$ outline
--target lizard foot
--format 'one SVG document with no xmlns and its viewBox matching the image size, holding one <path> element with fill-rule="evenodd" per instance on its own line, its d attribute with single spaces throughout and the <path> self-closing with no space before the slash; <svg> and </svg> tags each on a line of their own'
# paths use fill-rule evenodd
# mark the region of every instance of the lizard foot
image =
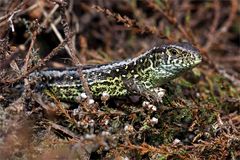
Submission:
<svg viewBox="0 0 240 160">
<path fill-rule="evenodd" d="M 155 88 L 154 88 L 147 92 L 144 92 L 143 95 L 145 97 L 151 102 L 158 103 L 162 103 L 162 98 L 165 94 L 165 89 L 163 89 L 159 87 Z"/>
</svg>

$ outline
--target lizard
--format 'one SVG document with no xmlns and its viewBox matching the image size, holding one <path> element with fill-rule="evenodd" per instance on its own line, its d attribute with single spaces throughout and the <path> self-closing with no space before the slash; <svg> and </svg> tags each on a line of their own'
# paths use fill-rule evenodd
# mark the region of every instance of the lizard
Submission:
<svg viewBox="0 0 240 160">
<path fill-rule="evenodd" d="M 161 45 L 158 47 L 154 47 L 137 57 L 110 63 L 83 67 L 82 71 L 83 75 L 86 80 L 93 97 L 99 97 L 104 93 L 108 94 L 111 97 L 125 96 L 131 94 L 135 94 L 140 95 L 153 102 L 160 102 L 163 95 L 160 92 L 162 91 L 161 86 L 181 75 L 183 73 L 193 68 L 202 61 L 202 57 L 199 51 L 189 43 L 185 42 L 177 43 Z M 78 97 L 85 91 L 76 68 L 72 68 L 56 69 L 49 69 L 40 71 L 36 71 L 30 74 L 29 79 L 31 81 L 35 80 L 37 84 L 36 83 L 35 90 L 47 91 L 54 95 L 57 99 L 64 101 L 76 102 Z"/>
</svg>

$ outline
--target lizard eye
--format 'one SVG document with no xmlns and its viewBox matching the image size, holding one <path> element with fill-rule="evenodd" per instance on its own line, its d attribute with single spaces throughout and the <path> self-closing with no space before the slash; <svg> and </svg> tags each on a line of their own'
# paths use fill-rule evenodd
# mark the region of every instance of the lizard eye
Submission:
<svg viewBox="0 0 240 160">
<path fill-rule="evenodd" d="M 175 55 L 174 56 L 178 54 L 177 50 L 173 49 L 172 49 L 169 51 L 173 54 L 171 55 Z"/>
</svg>

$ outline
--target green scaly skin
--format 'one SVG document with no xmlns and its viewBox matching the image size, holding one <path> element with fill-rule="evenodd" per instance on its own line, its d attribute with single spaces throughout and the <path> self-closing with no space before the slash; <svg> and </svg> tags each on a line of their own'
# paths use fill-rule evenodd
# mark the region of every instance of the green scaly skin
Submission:
<svg viewBox="0 0 240 160">
<path fill-rule="evenodd" d="M 151 101 L 158 102 L 162 99 L 158 94 L 156 89 L 165 83 L 177 77 L 182 73 L 194 67 L 201 62 L 202 58 L 198 50 L 188 43 L 176 43 L 178 44 L 163 45 L 159 47 L 155 47 L 138 57 L 108 64 L 88 66 L 84 67 L 82 71 L 85 79 L 87 80 L 89 87 L 94 97 L 98 97 L 105 93 L 111 96 L 125 96 L 129 94 L 139 94 Z M 75 101 L 84 91 L 76 68 L 71 68 L 67 69 L 58 69 L 44 70 L 39 72 L 35 72 L 30 75 L 30 81 L 34 80 L 37 82 L 36 86 L 36 90 L 46 90 L 51 92 L 57 98 L 64 101 Z"/>
</svg>

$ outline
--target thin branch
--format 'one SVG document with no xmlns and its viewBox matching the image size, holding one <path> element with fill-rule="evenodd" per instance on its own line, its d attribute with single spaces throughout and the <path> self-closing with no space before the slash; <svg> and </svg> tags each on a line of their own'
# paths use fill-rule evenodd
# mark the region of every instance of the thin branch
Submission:
<svg viewBox="0 0 240 160">
<path fill-rule="evenodd" d="M 188 41 L 193 43 L 196 44 L 196 41 L 192 35 L 186 31 L 184 27 L 179 23 L 178 22 L 176 18 L 176 17 L 169 13 L 172 13 L 170 12 L 166 12 L 161 9 L 163 8 L 161 8 L 153 2 L 151 1 L 145 1 L 145 2 L 149 8 L 150 8 L 162 14 L 165 19 L 171 24 L 177 28 Z"/>
<path fill-rule="evenodd" d="M 59 4 L 60 8 L 60 14 L 62 18 L 61 24 L 62 23 L 64 30 L 64 32 L 65 36 L 69 39 L 67 42 L 69 48 L 69 52 L 68 53 L 72 59 L 74 64 L 77 66 L 77 70 L 81 81 L 83 85 L 84 90 L 90 99 L 91 97 L 92 99 L 92 95 L 88 85 L 87 81 L 84 76 L 82 72 L 82 69 L 83 67 L 80 61 L 76 55 L 76 50 L 73 43 L 72 39 L 69 37 L 72 37 L 72 33 L 70 32 L 70 28 L 68 22 L 67 23 L 67 18 L 65 14 L 67 3 L 67 2 L 63 0 L 64 1 L 59 2 L 59 1 L 52 0 Z"/>
<path fill-rule="evenodd" d="M 12 15 L 8 18 L 8 22 L 10 23 L 10 27 L 12 30 L 12 32 L 15 32 L 15 30 L 13 22 L 14 15 L 21 11 L 20 9 L 15 11 L 14 11 Z"/>
<path fill-rule="evenodd" d="M 209 39 L 208 40 L 204 48 L 207 52 L 209 49 L 212 45 L 220 40 L 220 36 L 222 36 L 222 34 L 226 33 L 231 25 L 236 15 L 238 6 L 238 1 L 236 0 L 231 0 L 231 13 L 230 11 L 228 19 L 225 22 L 220 29 L 213 34 L 214 33 L 210 33 Z M 217 17 L 219 13 L 216 13 L 221 11 L 218 11 L 218 6 L 217 6 L 219 2 L 216 2 L 215 7 L 216 7 L 215 10 L 215 17 L 216 21 L 220 18 Z M 212 27 L 213 32 L 214 30 L 214 28 L 216 24 L 214 24 L 215 23 L 217 22 L 214 22 Z"/>
<path fill-rule="evenodd" d="M 30 56 L 31 54 L 36 40 L 37 34 L 37 29 L 39 28 L 34 28 L 34 30 L 31 35 L 31 41 L 30 46 L 28 50 L 27 54 L 24 61 L 25 61 L 23 68 L 23 72 L 26 73 L 27 72 Z"/>
<path fill-rule="evenodd" d="M 10 80 L 0 80 L 0 83 L 7 84 L 5 83 L 11 84 L 16 82 L 22 79 L 27 77 L 29 74 L 38 69 L 42 67 L 46 64 L 46 62 L 50 60 L 53 56 L 57 55 L 59 50 L 63 48 L 66 43 L 67 43 L 68 39 L 66 39 L 61 43 L 48 54 L 44 59 L 40 60 L 38 64 L 35 66 L 34 66 L 27 71 L 27 72 L 20 76 L 14 79 Z"/>
<path fill-rule="evenodd" d="M 7 53 L 6 52 L 7 56 L 9 56 L 7 59 L 0 61 L 0 71 L 7 67 L 11 62 L 12 64 L 12 60 L 13 62 L 14 60 L 17 56 L 18 52 L 19 51 L 15 52 L 14 53 L 10 55 Z M 15 65 L 17 66 L 16 62 Z"/>
<path fill-rule="evenodd" d="M 108 16 L 113 18 L 118 22 L 119 22 L 123 23 L 126 27 L 131 28 L 138 33 L 144 34 L 145 33 L 149 34 L 156 35 L 161 38 L 167 38 L 169 40 L 174 40 L 170 37 L 168 37 L 163 33 L 161 32 L 155 27 L 148 26 L 144 24 L 140 24 L 136 21 L 127 17 L 128 16 L 121 16 L 120 14 L 116 13 L 113 12 L 107 9 L 105 9 L 99 6 L 95 5 L 94 5 L 91 7 L 95 9 L 99 12 L 101 12 Z"/>
</svg>

